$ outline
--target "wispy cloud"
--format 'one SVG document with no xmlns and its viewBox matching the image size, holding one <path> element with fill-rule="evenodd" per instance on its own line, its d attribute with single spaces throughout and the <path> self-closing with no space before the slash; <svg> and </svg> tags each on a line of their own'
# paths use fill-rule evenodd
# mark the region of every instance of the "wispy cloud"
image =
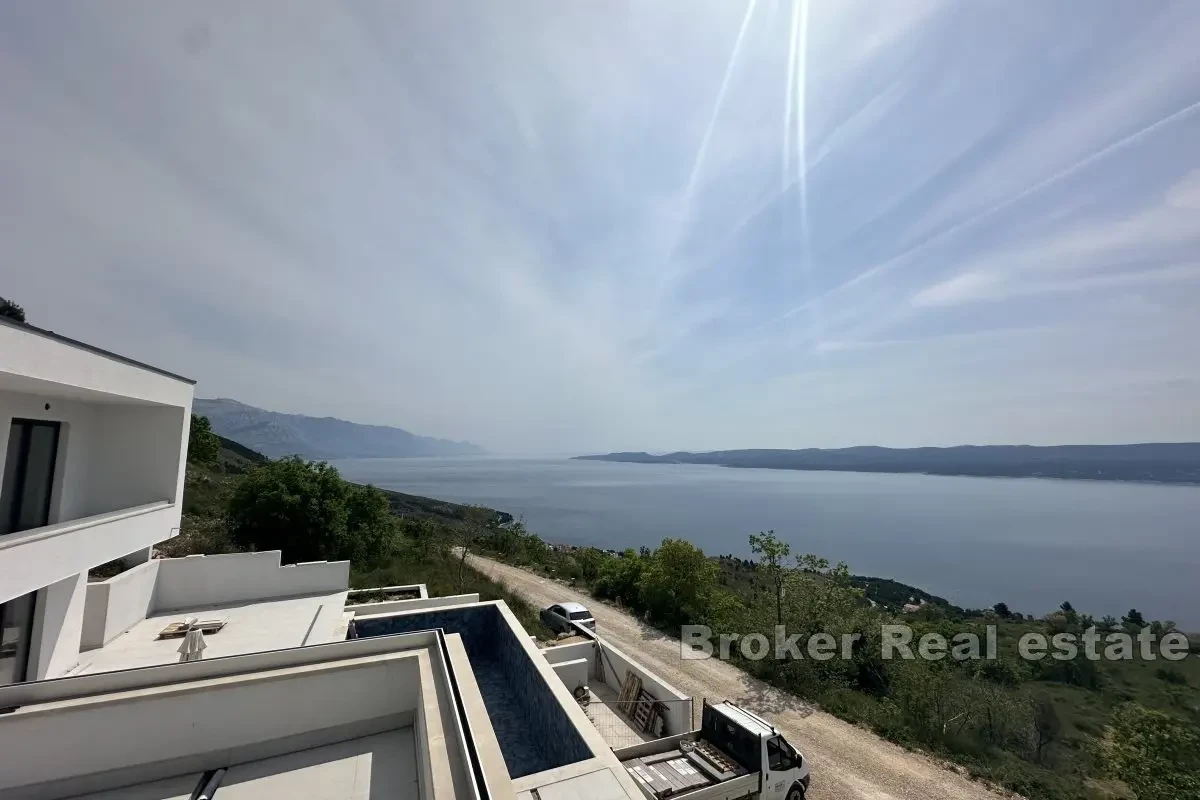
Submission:
<svg viewBox="0 0 1200 800">
<path fill-rule="evenodd" d="M 1159 202 L 1151 204 L 1123 218 L 1090 220 L 1080 224 L 1064 226 L 1048 235 L 1014 246 L 987 253 L 953 276 L 918 291 L 911 300 L 915 306 L 939 306 L 983 300 L 1001 300 L 1020 296 L 1200 280 L 1200 271 L 1195 263 L 1195 246 L 1200 243 L 1200 230 L 1195 223 L 1200 209 L 1200 170 L 1194 170 L 1169 188 Z"/>
<path fill-rule="evenodd" d="M 227 395 L 274 408 L 401 425 L 426 434 L 472 439 L 499 450 L 541 450 L 1200 438 L 1200 419 L 1171 407 L 1200 407 L 1200 366 L 1189 343 L 1200 335 L 1196 216 L 1200 211 L 1200 8 L 1188 3 L 996 4 L 684 0 L 599 7 L 524 0 L 470 12 L 435 3 L 297 3 L 288 13 L 222 0 L 192 6 L 113 0 L 105 4 L 11 4 L 0 10 L 0 235 L 7 259 L 0 292 L 25 304 L 36 322 L 198 377 L 202 394 Z"/>
</svg>

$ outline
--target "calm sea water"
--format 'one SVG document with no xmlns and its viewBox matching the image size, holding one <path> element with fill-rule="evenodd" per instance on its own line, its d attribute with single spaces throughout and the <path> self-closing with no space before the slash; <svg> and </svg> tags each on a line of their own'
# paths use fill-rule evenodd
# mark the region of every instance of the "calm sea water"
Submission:
<svg viewBox="0 0 1200 800">
<path fill-rule="evenodd" d="M 490 506 L 524 518 L 527 527 L 549 541 L 620 548 L 657 544 L 663 537 L 685 537 L 711 554 L 726 553 L 748 556 L 747 534 L 773 528 L 792 545 L 793 552 L 814 552 L 833 561 L 846 560 L 854 573 L 893 578 L 944 597 L 961 606 L 984 607 L 1004 600 L 1013 610 L 1043 615 L 1067 599 L 1080 611 L 1119 616 L 1134 606 L 1148 618 L 1171 619 L 1190 629 L 1200 629 L 1200 488 L 1129 483 L 738 469 L 689 465 L 648 465 L 550 459 L 484 457 L 444 459 L 371 459 L 334 462 L 346 478 L 408 493 Z"/>
</svg>

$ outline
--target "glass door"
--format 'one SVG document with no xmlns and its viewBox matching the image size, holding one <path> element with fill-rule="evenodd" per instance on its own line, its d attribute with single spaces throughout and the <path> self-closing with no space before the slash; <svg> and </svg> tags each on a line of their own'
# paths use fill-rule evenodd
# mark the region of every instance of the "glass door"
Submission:
<svg viewBox="0 0 1200 800">
<path fill-rule="evenodd" d="M 11 424 L 4 468 L 3 482 L 0 486 L 0 535 L 41 527 L 48 525 L 61 423 L 14 419 Z"/>
</svg>

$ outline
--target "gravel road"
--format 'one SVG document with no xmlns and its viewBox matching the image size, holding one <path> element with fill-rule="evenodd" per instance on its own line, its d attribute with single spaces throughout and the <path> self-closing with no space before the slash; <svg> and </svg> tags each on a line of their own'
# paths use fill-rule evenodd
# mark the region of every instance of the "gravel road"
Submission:
<svg viewBox="0 0 1200 800">
<path fill-rule="evenodd" d="M 686 694 L 717 700 L 733 700 L 771 719 L 808 760 L 812 774 L 811 800 L 993 800 L 1014 795 L 1000 795 L 922 755 L 904 750 L 873 734 L 812 708 L 794 696 L 750 677 L 736 667 L 714 659 L 681 661 L 679 642 L 639 622 L 634 617 L 598 602 L 588 596 L 518 568 L 473 556 L 468 561 L 476 568 L 500 580 L 539 608 L 558 602 L 575 600 L 593 610 L 599 634 Z"/>
</svg>

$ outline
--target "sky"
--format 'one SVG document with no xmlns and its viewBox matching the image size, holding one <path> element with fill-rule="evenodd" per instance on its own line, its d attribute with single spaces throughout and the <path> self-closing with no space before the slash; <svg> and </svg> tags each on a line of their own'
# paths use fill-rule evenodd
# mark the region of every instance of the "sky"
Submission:
<svg viewBox="0 0 1200 800">
<path fill-rule="evenodd" d="M 420 434 L 468 440 L 500 453 L 882 445 L 1200 441 L 1200 3 L 1114 0 L 976 2 L 815 0 L 446 3 L 433 1 L 209 0 L 0 3 L 0 294 L 24 305 L 31 322 L 197 379 L 198 397 L 230 397 L 267 409 L 399 426 Z"/>
</svg>

